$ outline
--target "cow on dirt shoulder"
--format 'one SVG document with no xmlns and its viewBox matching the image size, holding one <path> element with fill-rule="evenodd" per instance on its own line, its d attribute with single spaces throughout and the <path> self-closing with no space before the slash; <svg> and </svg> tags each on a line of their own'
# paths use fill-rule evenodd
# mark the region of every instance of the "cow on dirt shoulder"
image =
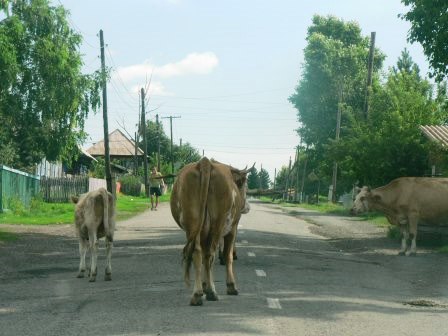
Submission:
<svg viewBox="0 0 448 336">
<path fill-rule="evenodd" d="M 105 280 L 110 282 L 112 269 L 111 266 L 111 257 L 115 224 L 115 203 L 114 196 L 103 188 L 83 194 L 81 197 L 72 196 L 72 201 L 76 204 L 75 211 L 75 226 L 77 235 L 79 238 L 79 244 L 80 260 L 78 278 L 83 278 L 86 270 L 86 264 L 85 260 L 87 251 L 90 246 L 91 252 L 91 261 L 89 274 L 90 278 L 89 281 L 92 282 L 96 281 L 97 268 L 98 239 L 105 236 L 107 256 L 105 274 Z"/>
<path fill-rule="evenodd" d="M 220 238 L 224 236 L 224 255 L 226 259 L 226 273 L 227 295 L 238 295 L 233 272 L 233 250 L 237 227 L 241 214 L 249 212 L 249 206 L 246 200 L 246 181 L 248 170 L 239 170 L 227 165 L 215 161 L 211 161 L 204 157 L 200 161 L 187 165 L 179 172 L 173 187 L 170 203 L 172 215 L 176 222 L 186 233 L 187 242 L 183 250 L 184 270 L 184 277 L 188 286 L 190 278 L 189 274 L 192 262 L 195 270 L 195 280 L 190 305 L 202 305 L 202 297 L 205 291 L 207 300 L 213 301 L 218 300 L 213 279 L 213 265 L 215 254 Z M 204 264 L 205 288 L 203 288 L 202 277 L 202 266 Z"/>
<path fill-rule="evenodd" d="M 373 210 L 379 211 L 383 213 L 391 224 L 400 227 L 402 237 L 401 248 L 399 254 L 408 256 L 416 254 L 416 243 L 418 224 L 423 223 L 429 225 L 448 225 L 448 178 L 412 177 L 400 177 L 383 186 L 372 190 L 368 187 L 363 187 L 356 196 L 351 213 L 357 214 Z M 408 238 L 411 242 L 410 247 L 408 245 Z"/>
</svg>

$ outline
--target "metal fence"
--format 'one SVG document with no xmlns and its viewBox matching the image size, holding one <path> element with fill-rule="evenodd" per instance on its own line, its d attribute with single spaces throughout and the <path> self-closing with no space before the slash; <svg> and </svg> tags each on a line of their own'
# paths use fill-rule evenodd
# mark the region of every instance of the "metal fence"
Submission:
<svg viewBox="0 0 448 336">
<path fill-rule="evenodd" d="M 64 203 L 69 202 L 72 195 L 79 195 L 85 193 L 89 191 L 89 176 L 76 176 L 74 177 L 56 177 L 54 178 L 42 177 L 40 181 L 41 193 L 42 197 L 45 202 Z"/>
<path fill-rule="evenodd" d="M 0 212 L 9 209 L 11 202 L 16 199 L 22 202 L 26 207 L 30 206 L 31 200 L 33 197 L 39 193 L 39 177 L 14 169 L 10 168 L 6 166 L 0 165 Z"/>
</svg>

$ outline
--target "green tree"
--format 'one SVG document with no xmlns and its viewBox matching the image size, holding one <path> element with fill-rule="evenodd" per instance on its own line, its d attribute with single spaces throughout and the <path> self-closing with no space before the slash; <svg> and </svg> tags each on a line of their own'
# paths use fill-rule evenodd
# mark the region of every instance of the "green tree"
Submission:
<svg viewBox="0 0 448 336">
<path fill-rule="evenodd" d="M 266 170 L 262 168 L 259 173 L 258 175 L 262 190 L 263 189 L 268 189 L 271 183 L 271 181 L 268 173 L 267 170 Z"/>
<path fill-rule="evenodd" d="M 54 7 L 50 5 L 48 0 L 17 0 L 10 3 L 4 0 L 0 4 L 0 9 L 6 13 L 6 18 L 0 21 L 0 159 L 19 168 L 28 169 L 45 157 L 49 160 L 63 159 L 68 162 L 77 149 L 77 145 L 85 140 L 84 123 L 91 108 L 96 109 L 99 105 L 100 78 L 99 73 L 87 75 L 81 73 L 82 59 L 79 49 L 82 39 L 80 35 L 70 28 L 67 21 L 68 12 L 61 6 Z"/>
<path fill-rule="evenodd" d="M 248 185 L 248 189 L 259 189 L 260 187 L 259 175 L 257 169 L 254 167 L 252 167 L 248 175 L 248 179 L 247 183 Z"/>
<path fill-rule="evenodd" d="M 276 183 L 275 187 L 277 191 L 278 190 L 285 190 L 286 188 L 286 181 L 288 177 L 288 167 L 284 166 L 283 165 L 279 171 L 278 171 L 275 179 Z"/>
<path fill-rule="evenodd" d="M 418 42 L 422 45 L 425 55 L 427 56 L 432 69 L 431 76 L 434 76 L 439 82 L 448 75 L 448 55 L 447 51 L 448 39 L 448 1 L 420 0 L 402 0 L 402 3 L 410 7 L 408 12 L 399 16 L 411 23 L 411 27 L 408 38 L 409 42 Z"/>
<path fill-rule="evenodd" d="M 427 171 L 429 156 L 428 143 L 422 135 L 419 125 L 443 124 L 447 117 L 447 110 L 440 105 L 437 98 L 433 98 L 433 89 L 429 82 L 421 78 L 418 67 L 412 60 L 407 50 L 404 50 L 395 67 L 390 70 L 385 84 L 377 87 L 373 95 L 371 105 L 371 112 L 369 122 L 358 122 L 352 120 L 351 127 L 340 141 L 329 146 L 329 151 L 335 160 L 338 160 L 348 180 L 376 186 L 384 184 L 399 176 L 422 176 Z"/>
<path fill-rule="evenodd" d="M 312 25 L 308 28 L 307 45 L 304 51 L 305 58 L 301 77 L 294 93 L 290 96 L 289 100 L 298 110 L 297 114 L 299 123 L 298 133 L 304 146 L 308 148 L 307 155 L 313 159 L 308 162 L 308 171 L 315 170 L 320 172 L 323 180 L 330 180 L 335 153 L 328 152 L 334 148 L 327 146 L 334 140 L 336 133 L 336 122 L 338 106 L 341 100 L 343 109 L 340 135 L 342 139 L 353 121 L 365 121 L 363 110 L 366 93 L 367 64 L 370 42 L 369 38 L 361 35 L 361 30 L 357 22 L 346 22 L 332 16 L 323 17 L 315 14 L 312 21 Z M 380 50 L 376 49 L 373 79 L 376 86 L 384 57 Z"/>
</svg>

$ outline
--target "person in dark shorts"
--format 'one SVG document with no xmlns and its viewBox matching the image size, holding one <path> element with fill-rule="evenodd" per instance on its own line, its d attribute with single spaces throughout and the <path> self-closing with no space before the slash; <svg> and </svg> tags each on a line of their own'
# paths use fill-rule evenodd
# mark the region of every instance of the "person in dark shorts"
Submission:
<svg viewBox="0 0 448 336">
<path fill-rule="evenodd" d="M 162 194 L 162 189 L 164 186 L 164 182 L 162 178 L 161 179 L 162 174 L 161 173 L 157 171 L 156 167 L 153 167 L 150 176 L 150 188 L 151 206 L 151 210 L 157 210 L 157 207 L 159 202 L 159 198 Z M 155 206 L 154 203 L 154 195 L 155 197 Z"/>
</svg>

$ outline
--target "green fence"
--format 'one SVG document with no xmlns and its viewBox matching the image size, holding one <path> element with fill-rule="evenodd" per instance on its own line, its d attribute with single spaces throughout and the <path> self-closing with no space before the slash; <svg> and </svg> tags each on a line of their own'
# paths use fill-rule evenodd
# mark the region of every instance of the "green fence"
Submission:
<svg viewBox="0 0 448 336">
<path fill-rule="evenodd" d="M 31 200 L 35 195 L 39 193 L 39 177 L 34 175 L 28 174 L 24 172 L 1 165 L 0 166 L 0 213 L 8 209 L 10 201 L 16 199 L 20 200 L 26 207 L 30 207 Z"/>
</svg>

